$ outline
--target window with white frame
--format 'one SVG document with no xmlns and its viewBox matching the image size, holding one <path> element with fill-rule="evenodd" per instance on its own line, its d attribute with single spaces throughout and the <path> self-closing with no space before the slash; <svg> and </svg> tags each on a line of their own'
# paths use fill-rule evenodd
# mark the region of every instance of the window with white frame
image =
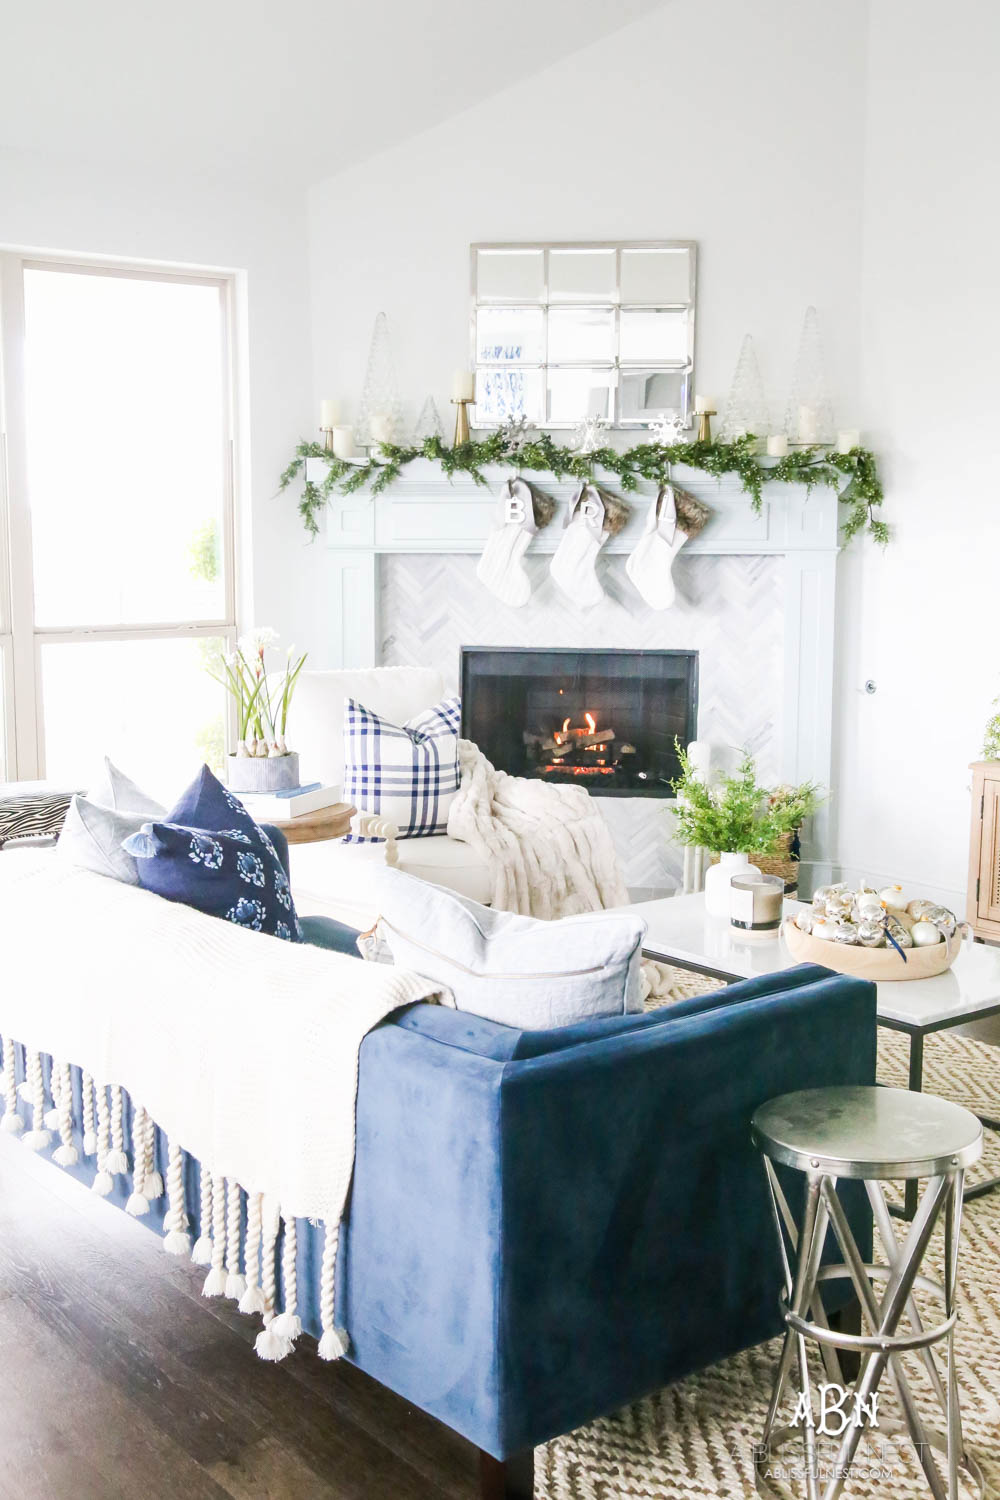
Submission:
<svg viewBox="0 0 1000 1500">
<path fill-rule="evenodd" d="M 206 661 L 235 643 L 231 286 L 228 277 L 186 275 L 0 253 L 0 347 L 3 375 L 4 486 L 0 496 L 0 698 L 7 779 L 45 777 L 84 787 L 105 753 L 151 791 L 170 800 L 200 761 L 221 765 L 226 731 L 225 695 L 204 670 Z"/>
</svg>

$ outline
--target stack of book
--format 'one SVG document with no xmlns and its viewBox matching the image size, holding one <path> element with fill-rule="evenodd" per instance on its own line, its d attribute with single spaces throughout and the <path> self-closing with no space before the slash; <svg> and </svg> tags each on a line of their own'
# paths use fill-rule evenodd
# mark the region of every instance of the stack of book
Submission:
<svg viewBox="0 0 1000 1500">
<path fill-rule="evenodd" d="M 314 783 L 269 793 L 253 794 L 239 793 L 241 801 L 256 822 L 277 824 L 289 822 L 299 817 L 318 812 L 339 802 L 342 788 Z"/>
</svg>

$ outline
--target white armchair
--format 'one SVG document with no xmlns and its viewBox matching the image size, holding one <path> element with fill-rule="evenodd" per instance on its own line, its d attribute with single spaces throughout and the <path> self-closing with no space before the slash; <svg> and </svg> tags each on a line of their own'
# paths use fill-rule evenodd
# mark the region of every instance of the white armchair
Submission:
<svg viewBox="0 0 1000 1500">
<path fill-rule="evenodd" d="M 379 869 L 389 864 L 488 905 L 491 889 L 488 868 L 469 846 L 446 835 L 396 840 L 397 829 L 390 821 L 360 810 L 352 822 L 355 831 L 386 842 L 367 844 L 346 844 L 336 841 L 291 846 L 291 884 L 300 915 L 325 914 L 365 930 L 377 917 L 375 889 Z M 391 667 L 387 668 L 302 672 L 297 687 L 294 708 L 294 740 L 301 757 L 303 781 L 320 780 L 329 785 L 343 786 L 344 702 L 349 696 L 398 725 L 441 700 L 446 694 L 441 674 L 430 668 Z"/>
</svg>

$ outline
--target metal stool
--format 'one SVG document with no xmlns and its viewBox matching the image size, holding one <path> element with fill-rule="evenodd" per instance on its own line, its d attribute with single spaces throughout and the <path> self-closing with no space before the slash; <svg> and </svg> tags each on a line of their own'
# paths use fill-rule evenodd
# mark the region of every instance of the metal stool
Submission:
<svg viewBox="0 0 1000 1500">
<path fill-rule="evenodd" d="M 970 1111 L 934 1096 L 881 1087 L 843 1087 L 801 1091 L 775 1099 L 755 1111 L 752 1138 L 763 1155 L 783 1264 L 785 1286 L 781 1301 L 786 1329 L 762 1440 L 755 1450 L 756 1487 L 762 1495 L 778 1495 L 767 1475 L 779 1445 L 797 1435 L 803 1443 L 808 1500 L 834 1500 L 841 1492 L 864 1431 L 909 1435 L 935 1500 L 958 1500 L 958 1472 L 963 1469 L 984 1492 L 983 1472 L 963 1443 L 954 1353 L 955 1299 L 964 1171 L 980 1157 L 983 1127 Z M 836 1189 L 839 1179 L 863 1179 L 888 1265 L 872 1265 L 863 1260 Z M 823 1283 L 850 1278 L 861 1307 L 862 1334 L 833 1331 L 821 1300 Z M 898 1243 L 880 1180 L 912 1180 L 929 1179 L 903 1244 Z M 918 1413 L 901 1356 L 905 1350 L 918 1353 L 944 1416 L 944 1433 L 927 1428 Z M 799 1231 L 775 1171 L 775 1163 L 802 1171 L 806 1177 L 804 1213 Z M 937 1221 L 944 1217 L 944 1275 L 942 1284 L 920 1274 L 920 1266 Z M 775 1428 L 776 1415 L 795 1358 L 798 1371 L 796 1425 Z M 877 1420 L 877 1392 L 886 1371 L 902 1406 L 905 1421 Z M 819 1382 L 820 1420 L 817 1428 L 806 1340 L 818 1346 L 828 1384 Z M 824 1487 L 820 1487 L 817 1433 L 841 1438 Z M 942 1303 L 944 1317 L 932 1327 L 925 1327 L 917 1305 L 916 1290 Z M 860 1354 L 860 1369 L 851 1391 L 846 1388 L 838 1351 Z M 835 1424 L 827 1427 L 827 1393 L 836 1386 L 845 1393 Z M 823 1249 L 831 1229 L 843 1261 L 823 1265 Z M 947 1373 L 942 1376 L 931 1347 L 942 1340 L 948 1345 Z M 946 1455 L 946 1478 L 939 1472 L 933 1449 Z"/>
</svg>

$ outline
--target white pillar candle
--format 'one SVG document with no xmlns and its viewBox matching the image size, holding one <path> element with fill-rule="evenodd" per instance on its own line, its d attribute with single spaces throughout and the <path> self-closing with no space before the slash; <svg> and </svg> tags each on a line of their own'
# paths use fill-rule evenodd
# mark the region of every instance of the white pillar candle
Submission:
<svg viewBox="0 0 1000 1500">
<path fill-rule="evenodd" d="M 349 426 L 334 426 L 332 439 L 334 456 L 342 460 L 349 460 L 354 456 L 355 448 L 353 428 Z"/>
<path fill-rule="evenodd" d="M 774 457 L 782 457 L 788 455 L 788 440 L 786 434 L 770 434 L 767 439 L 767 455 Z"/>
<path fill-rule="evenodd" d="M 373 413 L 370 423 L 370 430 L 373 441 L 377 443 L 391 443 L 393 439 L 393 424 L 391 414 L 384 412 Z"/>
<path fill-rule="evenodd" d="M 845 454 L 860 446 L 860 431 L 856 429 L 847 429 L 837 433 L 836 450 L 839 454 Z"/>
<path fill-rule="evenodd" d="M 473 400 L 475 395 L 475 372 L 470 369 L 462 369 L 455 372 L 452 385 L 453 395 L 453 400 Z"/>
<path fill-rule="evenodd" d="M 340 420 L 340 402 L 332 398 L 326 398 L 321 401 L 320 428 L 326 430 L 335 428 Z"/>
<path fill-rule="evenodd" d="M 696 394 L 695 399 L 695 410 L 696 414 L 714 411 L 714 403 L 711 397 L 703 395 Z"/>
<path fill-rule="evenodd" d="M 798 412 L 798 437 L 800 442 L 807 444 L 815 443 L 817 438 L 818 424 L 816 409 L 808 405 L 800 405 Z"/>
</svg>

